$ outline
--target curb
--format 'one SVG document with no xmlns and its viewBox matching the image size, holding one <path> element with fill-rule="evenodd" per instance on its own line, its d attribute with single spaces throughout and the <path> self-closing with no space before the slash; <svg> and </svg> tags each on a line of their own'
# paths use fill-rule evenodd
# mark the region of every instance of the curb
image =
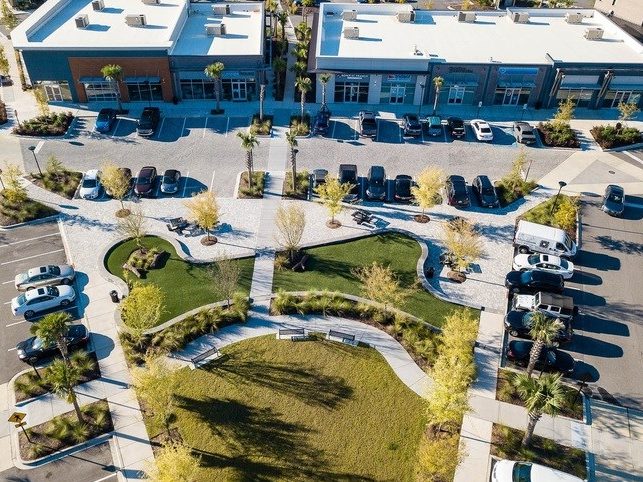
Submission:
<svg viewBox="0 0 643 482">
<path fill-rule="evenodd" d="M 4 230 L 8 230 L 19 227 L 28 225 L 32 225 L 50 222 L 54 220 L 59 218 L 63 213 L 58 212 L 60 213 L 43 218 L 40 218 L 29 221 L 9 225 L 5 226 L 0 226 L 0 231 Z"/>
<path fill-rule="evenodd" d="M 643 148 L 643 142 L 639 142 L 641 143 L 632 144 L 609 149 L 600 149 L 604 152 L 610 153 L 611 152 L 621 152 L 625 151 L 638 149 Z"/>
</svg>

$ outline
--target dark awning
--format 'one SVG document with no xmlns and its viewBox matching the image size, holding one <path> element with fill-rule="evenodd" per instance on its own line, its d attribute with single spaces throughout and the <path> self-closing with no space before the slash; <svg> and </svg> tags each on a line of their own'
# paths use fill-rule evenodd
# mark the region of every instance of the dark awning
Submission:
<svg viewBox="0 0 643 482">
<path fill-rule="evenodd" d="M 103 77 L 97 77 L 83 76 L 85 77 L 80 77 L 79 82 L 82 83 L 89 84 L 94 83 L 98 83 L 107 82 L 105 78 Z"/>
<path fill-rule="evenodd" d="M 136 77 L 126 77 L 124 80 L 125 83 L 132 84 L 139 84 L 148 82 L 149 83 L 160 83 L 161 80 L 160 77 L 155 77 L 140 76 Z"/>
</svg>

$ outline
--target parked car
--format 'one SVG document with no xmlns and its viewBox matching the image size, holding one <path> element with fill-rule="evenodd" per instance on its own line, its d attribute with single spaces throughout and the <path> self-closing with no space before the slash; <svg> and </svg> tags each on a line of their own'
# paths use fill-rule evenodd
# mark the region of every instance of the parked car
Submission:
<svg viewBox="0 0 643 482">
<path fill-rule="evenodd" d="M 618 217 L 622 216 L 625 208 L 624 199 L 624 189 L 620 186 L 611 184 L 607 186 L 604 195 L 601 209 L 609 215 Z"/>
<path fill-rule="evenodd" d="M 115 110 L 111 108 L 104 108 L 100 110 L 96 119 L 95 127 L 96 131 L 104 133 L 105 132 L 109 132 L 112 128 L 117 119 Z"/>
<path fill-rule="evenodd" d="M 530 124 L 526 122 L 521 121 L 519 122 L 514 122 L 513 127 L 515 135 L 517 142 L 525 144 L 532 144 L 536 143 L 536 135 L 535 130 Z"/>
<path fill-rule="evenodd" d="M 133 180 L 132 176 L 132 172 L 131 169 L 123 167 L 119 167 L 118 169 L 123 173 L 124 178 L 128 179 L 129 181 L 130 188 L 131 188 Z M 105 192 L 108 196 L 113 197 L 113 195 L 111 191 L 105 185 Z"/>
<path fill-rule="evenodd" d="M 577 307 L 575 307 L 573 298 L 564 295 L 544 292 L 539 292 L 535 294 L 518 294 L 513 296 L 512 305 L 512 309 L 517 310 L 531 311 L 538 310 L 549 316 L 563 319 L 571 319 L 575 317 L 578 312 Z"/>
<path fill-rule="evenodd" d="M 137 123 L 137 131 L 138 135 L 143 136 L 149 136 L 153 135 L 157 127 L 161 116 L 159 107 L 145 107 Z"/>
<path fill-rule="evenodd" d="M 558 293 L 562 293 L 564 289 L 564 281 L 562 275 L 541 271 L 530 270 L 526 271 L 512 271 L 507 274 L 505 280 L 505 287 L 512 293 L 535 293 L 539 291 Z"/>
<path fill-rule="evenodd" d="M 331 113 L 327 108 L 321 110 L 316 114 L 313 125 L 313 135 L 326 135 L 328 132 Z"/>
<path fill-rule="evenodd" d="M 518 247 L 520 253 L 524 254 L 534 252 L 559 256 L 574 257 L 577 251 L 577 246 L 565 230 L 523 220 L 520 220 L 514 236 L 514 246 Z"/>
<path fill-rule="evenodd" d="M 38 287 L 61 284 L 70 285 L 73 281 L 75 277 L 75 271 L 73 267 L 65 264 L 61 265 L 49 265 L 33 268 L 24 273 L 17 274 L 14 280 L 15 288 L 20 291 L 30 290 Z"/>
<path fill-rule="evenodd" d="M 447 120 L 447 128 L 451 136 L 455 138 L 461 138 L 465 137 L 466 133 L 464 121 L 457 117 L 449 117 Z"/>
<path fill-rule="evenodd" d="M 428 125 L 428 132 L 429 136 L 435 137 L 441 135 L 443 127 L 442 126 L 442 121 L 441 117 L 437 116 L 430 116 L 427 123 Z M 464 123 L 462 123 L 463 129 L 464 127 Z"/>
<path fill-rule="evenodd" d="M 75 299 L 76 295 L 74 290 L 71 286 L 65 285 L 59 285 L 55 286 L 50 286 L 42 287 L 27 291 L 12 299 L 11 304 L 12 314 L 17 315 L 23 314 L 25 318 L 30 318 L 34 316 L 36 312 L 44 311 L 52 308 L 69 306 Z"/>
<path fill-rule="evenodd" d="M 134 192 L 139 196 L 147 196 L 152 194 L 154 189 L 154 185 L 157 177 L 157 171 L 155 167 L 151 166 L 146 166 L 141 169 L 137 175 L 136 180 L 134 186 Z"/>
<path fill-rule="evenodd" d="M 470 200 L 465 180 L 462 176 L 456 175 L 451 175 L 446 179 L 445 187 L 448 204 L 454 206 L 462 208 L 470 206 Z"/>
<path fill-rule="evenodd" d="M 385 200 L 386 196 L 386 175 L 384 167 L 380 166 L 373 166 L 369 168 L 367 175 L 366 197 L 371 200 Z"/>
<path fill-rule="evenodd" d="M 315 169 L 312 173 L 312 185 L 314 189 L 320 185 L 325 183 L 328 175 L 328 171 L 325 169 Z"/>
<path fill-rule="evenodd" d="M 402 122 L 402 127 L 404 136 L 416 137 L 420 137 L 422 134 L 422 126 L 417 115 L 408 113 L 403 115 Z"/>
<path fill-rule="evenodd" d="M 484 207 L 495 208 L 500 206 L 499 199 L 495 188 L 487 176 L 483 175 L 475 177 L 472 183 L 472 190 L 476 195 L 481 206 Z"/>
<path fill-rule="evenodd" d="M 40 338 L 34 336 L 17 344 L 17 355 L 20 360 L 32 363 L 47 358 L 60 355 L 60 351 L 56 343 L 47 344 Z M 69 326 L 65 339 L 67 347 L 70 352 L 86 347 L 89 340 L 89 334 L 87 328 L 81 324 L 74 324 Z"/>
<path fill-rule="evenodd" d="M 178 192 L 180 183 L 181 175 L 180 171 L 173 169 L 169 169 L 164 172 L 161 180 L 161 184 L 160 189 L 162 193 L 167 194 L 174 194 Z"/>
<path fill-rule="evenodd" d="M 534 367 L 538 370 L 545 371 L 560 372 L 567 375 L 571 374 L 574 370 L 575 366 L 575 360 L 571 355 L 554 347 L 546 347 L 542 349 L 539 359 Z M 533 345 L 533 341 L 512 340 L 509 344 L 507 354 L 507 358 L 518 365 L 526 366 L 529 361 L 530 352 Z"/>
<path fill-rule="evenodd" d="M 101 190 L 100 177 L 100 170 L 94 169 L 86 172 L 83 176 L 80 185 L 79 194 L 80 198 L 92 200 L 98 198 L 100 194 Z"/>
<path fill-rule="evenodd" d="M 13 82 L 10 76 L 0 75 L 0 86 L 9 86 L 13 85 Z"/>
<path fill-rule="evenodd" d="M 574 264 L 571 262 L 557 256 L 542 254 L 519 254 L 514 257 L 513 265 L 513 269 L 518 271 L 533 270 L 542 271 L 561 275 L 564 279 L 568 279 L 572 278 L 574 271 Z"/>
<path fill-rule="evenodd" d="M 500 460 L 495 463 L 492 473 L 492 482 L 584 482 L 581 478 L 541 465 L 529 462 L 522 462 L 507 460 Z"/>
<path fill-rule="evenodd" d="M 493 142 L 493 133 L 491 128 L 489 124 L 485 121 L 481 119 L 473 119 L 471 122 L 471 126 L 474 133 L 478 141 L 489 142 Z"/>
<path fill-rule="evenodd" d="M 514 311 L 510 311 L 505 317 L 505 328 L 513 337 L 523 337 L 530 338 L 530 331 L 532 324 L 532 319 L 535 313 L 536 312 Z M 559 319 L 564 328 L 560 331 L 555 341 L 559 343 L 565 343 L 571 341 L 573 334 L 571 319 Z M 548 317 L 552 322 L 555 318 Z"/>
<path fill-rule="evenodd" d="M 340 164 L 339 168 L 338 179 L 340 183 L 349 183 L 353 185 L 353 187 L 349 193 L 344 199 L 344 201 L 349 202 L 353 202 L 358 199 L 360 192 L 357 170 L 357 166 L 353 164 Z"/>
<path fill-rule="evenodd" d="M 394 193 L 394 197 L 395 201 L 402 202 L 410 202 L 413 198 L 411 191 L 413 185 L 413 181 L 411 176 L 407 175 L 399 175 L 395 177 L 394 186 L 395 186 Z"/>
<path fill-rule="evenodd" d="M 377 125 L 375 113 L 370 111 L 360 111 L 358 115 L 359 122 L 360 136 L 365 137 L 376 137 L 377 133 Z"/>
</svg>

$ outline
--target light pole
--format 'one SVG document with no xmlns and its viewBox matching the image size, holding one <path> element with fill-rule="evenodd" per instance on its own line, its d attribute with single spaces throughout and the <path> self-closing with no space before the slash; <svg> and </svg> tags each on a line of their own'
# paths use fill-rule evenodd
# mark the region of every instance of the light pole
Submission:
<svg viewBox="0 0 643 482">
<path fill-rule="evenodd" d="M 2 172 L 3 172 L 1 168 L 0 171 L 0 183 L 2 186 L 2 190 L 5 190 L 5 186 L 3 181 L 2 178 Z"/>
<path fill-rule="evenodd" d="M 521 122 L 524 118 L 524 116 L 527 109 L 528 105 L 529 104 L 525 103 L 522 108 L 521 117 Z"/>
<path fill-rule="evenodd" d="M 420 85 L 421 89 L 421 96 L 419 105 L 418 110 L 418 119 L 421 115 L 421 113 L 422 105 L 424 100 L 424 96 L 426 84 L 425 83 L 421 83 Z"/>
<path fill-rule="evenodd" d="M 32 146 L 34 145 L 28 147 L 28 148 L 32 153 L 37 167 L 41 177 L 43 176 L 41 169 L 39 165 L 37 157 L 35 152 L 36 146 Z"/>
<path fill-rule="evenodd" d="M 558 181 L 559 186 L 559 190 L 555 198 L 550 211 L 550 217 L 552 216 L 558 201 L 559 196 L 563 187 L 564 187 L 568 184 L 567 183 L 563 181 Z"/>
<path fill-rule="evenodd" d="M 17 110 L 14 109 L 14 115 L 19 128 L 21 128 L 21 124 L 19 119 Z"/>
<path fill-rule="evenodd" d="M 529 162 L 527 170 L 525 174 L 525 176 L 524 181 L 526 182 L 528 177 L 533 160 L 534 159 L 530 159 Z"/>
</svg>

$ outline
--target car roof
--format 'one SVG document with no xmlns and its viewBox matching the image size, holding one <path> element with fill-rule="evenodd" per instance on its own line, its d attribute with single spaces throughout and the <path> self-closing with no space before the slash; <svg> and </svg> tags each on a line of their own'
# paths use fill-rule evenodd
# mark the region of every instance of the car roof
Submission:
<svg viewBox="0 0 643 482">
<path fill-rule="evenodd" d="M 396 181 L 401 180 L 411 181 L 412 179 L 413 178 L 409 175 L 399 174 L 401 175 L 397 175 L 395 178 Z"/>
<path fill-rule="evenodd" d="M 176 175 L 179 171 L 175 169 L 167 169 L 169 170 L 165 170 L 163 175 L 166 176 L 172 177 Z"/>
<path fill-rule="evenodd" d="M 382 178 L 385 174 L 385 170 L 383 166 L 375 165 L 377 166 L 371 166 L 369 169 L 369 176 L 382 176 Z"/>
<path fill-rule="evenodd" d="M 453 116 L 450 117 L 449 116 L 447 120 L 451 122 L 464 122 L 461 118 Z"/>
<path fill-rule="evenodd" d="M 28 270 L 27 273 L 28 277 L 33 277 L 33 276 L 41 274 L 46 273 L 49 271 L 48 266 L 41 266 L 39 267 L 33 268 Z"/>
<path fill-rule="evenodd" d="M 541 302 L 547 304 L 560 306 L 565 309 L 570 309 L 570 310 L 574 308 L 574 301 L 571 297 L 563 295 L 551 293 L 543 292 L 539 292 L 540 294 Z"/>
<path fill-rule="evenodd" d="M 448 176 L 447 180 L 452 183 L 465 183 L 465 180 L 463 176 L 457 175 L 452 175 Z"/>
<path fill-rule="evenodd" d="M 561 258 L 557 256 L 546 254 L 540 254 L 540 260 L 547 263 L 556 264 L 561 264 Z"/>
<path fill-rule="evenodd" d="M 38 288 L 36 289 L 30 290 L 25 293 L 25 297 L 28 301 L 29 300 L 39 297 L 46 294 L 46 288 Z"/>
<path fill-rule="evenodd" d="M 73 336 L 79 336 L 83 335 L 87 332 L 87 328 L 82 324 L 70 324 L 72 325 L 68 325 L 69 332 L 68 333 Z"/>
<path fill-rule="evenodd" d="M 97 178 L 99 174 L 99 170 L 97 169 L 92 169 L 85 172 L 84 177 L 86 179 L 97 179 Z"/>
<path fill-rule="evenodd" d="M 348 171 L 357 172 L 357 166 L 354 164 L 340 164 L 339 166 L 339 170 L 340 172 L 344 171 Z"/>
</svg>

